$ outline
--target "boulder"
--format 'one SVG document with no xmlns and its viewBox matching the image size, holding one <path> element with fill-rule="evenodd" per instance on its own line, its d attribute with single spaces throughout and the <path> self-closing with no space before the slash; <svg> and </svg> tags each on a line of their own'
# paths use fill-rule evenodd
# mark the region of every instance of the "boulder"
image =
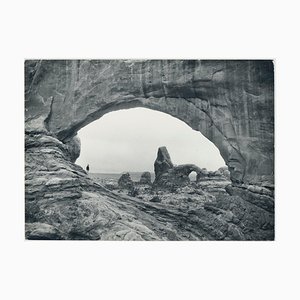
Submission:
<svg viewBox="0 0 300 300">
<path fill-rule="evenodd" d="M 125 189 L 129 189 L 131 190 L 134 186 L 134 184 L 131 178 L 129 173 L 128 172 L 123 174 L 122 174 L 118 181 L 118 183 L 119 187 Z"/>
<path fill-rule="evenodd" d="M 139 183 L 142 184 L 150 185 L 152 184 L 151 179 L 151 173 L 149 172 L 143 172 L 141 175 L 141 177 Z"/>
<path fill-rule="evenodd" d="M 230 173 L 227 166 L 223 166 L 225 167 L 220 167 L 218 170 L 221 174 L 225 176 L 229 181 L 230 179 Z"/>
</svg>

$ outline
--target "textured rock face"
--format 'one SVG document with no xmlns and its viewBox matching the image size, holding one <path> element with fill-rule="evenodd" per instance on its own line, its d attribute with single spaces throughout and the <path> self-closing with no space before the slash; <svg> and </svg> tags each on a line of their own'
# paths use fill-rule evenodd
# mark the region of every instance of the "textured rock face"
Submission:
<svg viewBox="0 0 300 300">
<path fill-rule="evenodd" d="M 66 144 L 65 144 L 69 153 L 71 162 L 73 162 L 74 163 L 79 156 L 80 154 L 80 146 L 81 146 L 79 138 L 76 136 L 74 136 L 74 137 L 66 142 Z"/>
<path fill-rule="evenodd" d="M 230 172 L 228 171 L 228 167 L 226 166 L 227 167 L 222 167 L 217 170 L 222 174 L 229 180 L 230 180 Z"/>
<path fill-rule="evenodd" d="M 152 184 L 151 180 L 151 176 L 150 172 L 145 172 L 143 173 L 142 173 L 139 183 L 142 184 L 150 185 Z"/>
<path fill-rule="evenodd" d="M 27 239 L 64 239 L 119 240 L 272 240 L 274 236 L 274 219 L 272 198 L 269 189 L 265 187 L 257 187 L 244 185 L 240 187 L 228 187 L 228 192 L 233 195 L 240 192 L 240 196 L 227 196 L 205 204 L 201 209 L 183 211 L 180 207 L 167 207 L 156 201 L 160 201 L 160 197 L 153 199 L 150 203 L 134 198 L 117 195 L 92 180 L 83 169 L 72 163 L 69 153 L 68 146 L 54 137 L 40 134 L 26 134 L 25 188 L 26 206 L 25 217 L 26 221 L 25 234 Z M 257 198 L 258 191 L 261 198 Z"/>
<path fill-rule="evenodd" d="M 134 107 L 146 107 L 164 112 L 181 119 L 194 129 L 201 132 L 216 145 L 228 166 L 233 181 L 260 182 L 262 178 L 272 180 L 273 171 L 274 133 L 273 65 L 271 61 L 195 61 L 191 60 L 137 61 L 127 60 L 83 61 L 27 61 L 25 65 L 26 130 L 43 132 L 48 130 L 62 140 L 71 138 L 79 129 L 110 111 Z"/>
<path fill-rule="evenodd" d="M 206 191 L 212 194 L 226 193 L 226 187 L 230 184 L 231 184 L 228 171 L 227 168 L 223 167 L 218 169 L 216 172 L 208 171 L 205 169 L 199 169 L 201 170 L 197 173 L 197 177 L 196 180 L 199 187 L 205 191 Z"/>
<path fill-rule="evenodd" d="M 182 186 L 184 186 L 190 183 L 189 174 L 194 170 L 197 174 L 202 170 L 195 165 L 191 164 L 187 164 L 176 166 L 174 166 L 172 162 L 167 148 L 164 146 L 159 148 L 157 153 L 157 157 L 154 164 L 155 176 L 155 180 L 153 184 L 154 187 L 173 189 Z"/>
<path fill-rule="evenodd" d="M 189 174 L 193 171 L 198 172 L 199 168 L 196 166 L 192 164 L 186 164 L 182 165 L 176 166 L 168 170 L 164 173 L 160 174 L 160 176 L 155 178 L 154 184 L 153 182 L 154 187 L 173 189 L 179 187 L 184 186 L 189 184 L 190 182 Z"/>
<path fill-rule="evenodd" d="M 174 60 L 154 61 L 112 60 L 98 61 L 53 60 L 49 61 L 25 61 L 25 160 L 26 234 L 28 238 L 82 239 L 120 239 L 124 240 L 183 239 L 273 239 L 273 213 L 274 199 L 268 193 L 273 189 L 274 127 L 274 108 L 273 65 L 271 61 L 208 61 Z M 80 153 L 80 143 L 75 137 L 78 130 L 109 112 L 134 107 L 145 107 L 167 113 L 185 122 L 192 128 L 202 133 L 217 146 L 229 169 L 233 186 L 227 190 L 231 195 L 226 203 L 218 201 L 200 211 L 184 213 L 175 210 L 173 217 L 157 204 L 143 205 L 130 198 L 121 198 L 96 183 L 79 167 L 73 163 Z M 228 217 L 232 212 L 236 217 L 234 223 Z M 166 223 L 172 224 L 170 229 Z"/>
<path fill-rule="evenodd" d="M 118 181 L 118 183 L 119 187 L 127 189 L 129 189 L 133 188 L 134 184 L 131 178 L 129 173 L 125 173 L 123 174 L 122 174 Z"/>
<path fill-rule="evenodd" d="M 225 193 L 225 187 L 231 183 L 228 178 L 223 174 L 229 171 L 225 167 L 221 168 L 215 172 L 209 171 L 200 168 L 193 164 L 185 164 L 177 166 L 173 166 L 171 159 L 166 147 L 160 147 L 158 151 L 157 157 L 155 163 L 155 180 L 153 184 L 154 189 L 155 188 L 173 190 L 190 184 L 190 180 L 189 175 L 192 172 L 196 172 L 196 181 L 199 187 L 203 188 L 202 189 L 212 193 Z"/>
<path fill-rule="evenodd" d="M 171 169 L 173 168 L 173 164 L 171 160 L 170 156 L 166 147 L 164 146 L 158 149 L 157 157 L 154 163 L 155 177 L 158 178 L 163 174 L 167 172 Z"/>
<path fill-rule="evenodd" d="M 259 182 L 263 179 L 272 180 L 273 176 L 274 128 L 273 65 L 271 61 L 195 61 L 191 60 L 135 61 L 118 60 L 92 61 L 58 61 L 27 61 L 25 65 L 26 131 L 44 132 L 48 130 L 62 140 L 70 139 L 79 129 L 108 112 L 126 108 L 145 107 L 165 112 L 182 120 L 194 129 L 200 131 L 217 146 L 228 167 L 233 181 Z"/>
</svg>

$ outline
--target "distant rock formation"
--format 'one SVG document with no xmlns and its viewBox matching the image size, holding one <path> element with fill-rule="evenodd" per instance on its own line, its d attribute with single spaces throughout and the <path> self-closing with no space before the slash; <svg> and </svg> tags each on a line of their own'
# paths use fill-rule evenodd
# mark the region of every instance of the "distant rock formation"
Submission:
<svg viewBox="0 0 300 300">
<path fill-rule="evenodd" d="M 198 186 L 209 192 L 216 193 L 226 193 L 225 187 L 231 182 L 225 175 L 229 175 L 227 167 L 223 167 L 216 171 L 207 171 L 204 167 L 203 169 L 193 164 L 185 164 L 174 166 L 171 160 L 170 156 L 166 147 L 160 147 L 158 150 L 157 157 L 154 164 L 155 168 L 155 180 L 153 184 L 153 188 L 162 188 L 172 190 L 177 189 L 175 188 L 186 186 L 190 184 L 190 180 L 189 175 L 192 171 L 196 172 L 196 182 Z M 227 170 L 228 174 L 226 174 Z"/>
<path fill-rule="evenodd" d="M 128 172 L 123 174 L 122 174 L 118 181 L 118 184 L 120 188 L 128 189 L 132 189 L 134 186 L 134 184 L 131 178 L 129 173 Z"/>
<path fill-rule="evenodd" d="M 174 188 L 187 185 L 190 183 L 189 175 L 193 170 L 198 174 L 201 169 L 195 165 L 191 164 L 187 164 L 176 166 L 174 166 L 172 162 L 169 154 L 167 148 L 164 146 L 158 149 L 157 157 L 154 164 L 155 174 L 155 179 L 154 184 L 153 182 L 154 187 L 169 188 Z"/>
<path fill-rule="evenodd" d="M 157 178 L 158 178 L 163 174 L 164 174 L 174 167 L 172 166 L 174 166 L 171 160 L 170 156 L 166 147 L 164 146 L 163 146 L 158 149 L 157 157 L 154 164 L 155 176 Z"/>
<path fill-rule="evenodd" d="M 141 175 L 141 177 L 139 182 L 140 184 L 144 184 L 151 185 L 152 184 L 151 179 L 151 173 L 149 172 L 143 172 Z"/>
<path fill-rule="evenodd" d="M 213 194 L 226 193 L 226 186 L 230 184 L 230 178 L 229 174 L 226 174 L 226 167 L 221 167 L 223 168 L 220 168 L 216 171 L 208 171 L 204 168 L 205 169 L 200 169 L 200 171 L 197 175 L 196 181 L 199 187 L 204 190 L 208 192 Z"/>
<path fill-rule="evenodd" d="M 218 171 L 222 174 L 229 180 L 230 180 L 230 173 L 227 166 L 225 166 L 218 169 Z"/>
<path fill-rule="evenodd" d="M 231 179 L 225 175 L 225 171 L 226 170 L 222 171 L 219 169 L 215 171 L 207 171 L 206 168 L 199 168 L 199 172 L 198 170 L 197 175 L 196 181 L 199 182 L 203 181 L 208 180 L 225 181 L 224 180 L 228 181 Z"/>
</svg>

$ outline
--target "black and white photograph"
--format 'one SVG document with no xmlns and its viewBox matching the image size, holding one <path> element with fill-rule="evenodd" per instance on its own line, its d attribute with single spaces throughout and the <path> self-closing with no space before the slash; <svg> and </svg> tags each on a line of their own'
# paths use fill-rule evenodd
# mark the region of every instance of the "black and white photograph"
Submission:
<svg viewBox="0 0 300 300">
<path fill-rule="evenodd" d="M 132 240 L 136 241 L 235 240 L 274 240 L 274 62 L 270 60 L 26 60 L 25 66 L 25 230 L 27 239 L 74 240 Z"/>
<path fill-rule="evenodd" d="M 1 224 L 0 271 L 0 299 L 11 300 L 95 299 L 114 300 L 203 299 L 219 300 L 300 299 L 299 280 L 300 261 L 299 214 L 299 171 L 300 161 L 298 141 L 299 121 L 299 5 L 297 1 L 180 0 L 122 1 L 11 0 L 0 2 L 1 58 L 0 76 L 1 82 L 1 154 L 0 158 L 1 174 L 0 220 Z"/>
</svg>

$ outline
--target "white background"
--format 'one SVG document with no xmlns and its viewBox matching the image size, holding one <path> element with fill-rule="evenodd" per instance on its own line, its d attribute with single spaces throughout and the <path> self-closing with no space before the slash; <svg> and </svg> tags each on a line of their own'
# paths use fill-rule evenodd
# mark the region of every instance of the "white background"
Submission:
<svg viewBox="0 0 300 300">
<path fill-rule="evenodd" d="M 2 1 L 0 10 L 1 52 L 1 185 L 0 215 L 1 229 L 1 267 L 0 294 L 2 299 L 200 299 L 299 299 L 299 149 L 298 145 L 299 113 L 299 9 L 296 1 L 161 1 L 108 1 L 104 4 L 100 1 Z M 236 59 L 263 58 L 276 60 L 276 242 L 79 242 L 71 241 L 53 242 L 24 241 L 24 130 L 23 64 L 25 58 L 183 58 Z"/>
</svg>

